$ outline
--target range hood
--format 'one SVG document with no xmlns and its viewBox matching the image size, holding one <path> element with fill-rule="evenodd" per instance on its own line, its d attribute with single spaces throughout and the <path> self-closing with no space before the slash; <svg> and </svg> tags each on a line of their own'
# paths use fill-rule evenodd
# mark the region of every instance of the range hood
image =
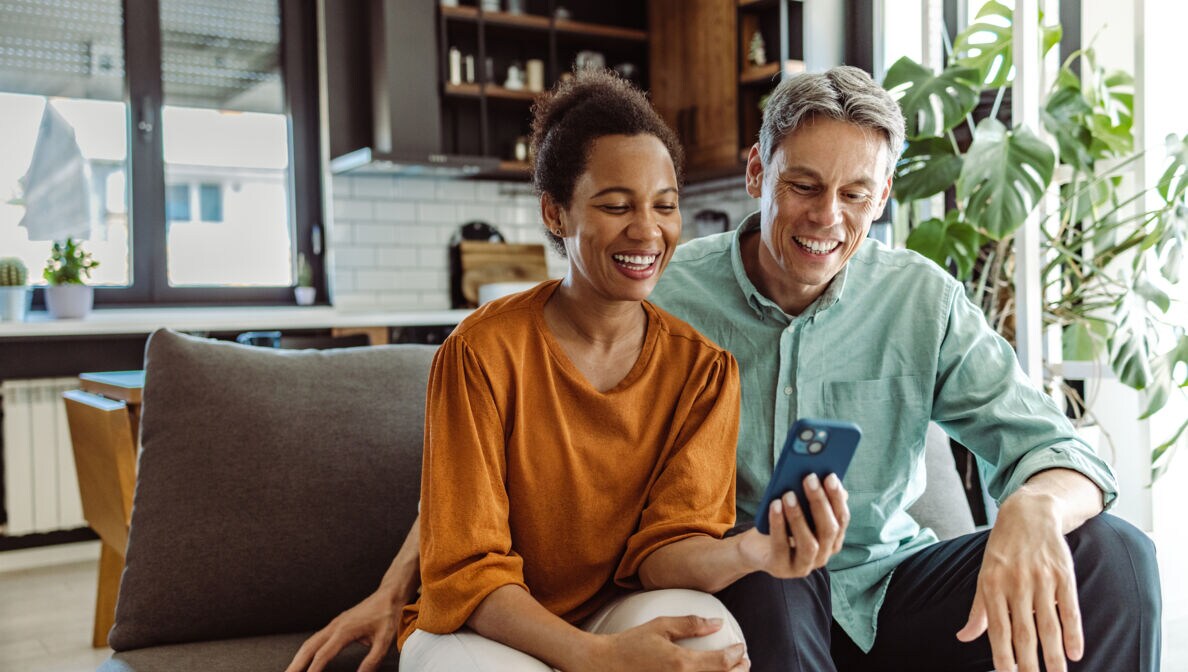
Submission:
<svg viewBox="0 0 1188 672">
<path fill-rule="evenodd" d="M 321 0 L 323 76 L 321 86 L 325 109 L 325 130 L 329 139 L 330 168 L 333 173 L 418 175 L 442 177 L 465 177 L 498 171 L 499 161 L 492 157 L 452 155 L 444 151 L 439 83 L 436 3 L 425 0 L 410 2 L 403 0 Z"/>
<path fill-rule="evenodd" d="M 378 174 L 432 177 L 473 177 L 498 171 L 500 167 L 499 160 L 489 157 L 436 154 L 417 154 L 399 155 L 391 153 L 375 154 L 371 148 L 364 147 L 332 159 L 330 163 L 331 172 L 335 174 Z"/>
</svg>

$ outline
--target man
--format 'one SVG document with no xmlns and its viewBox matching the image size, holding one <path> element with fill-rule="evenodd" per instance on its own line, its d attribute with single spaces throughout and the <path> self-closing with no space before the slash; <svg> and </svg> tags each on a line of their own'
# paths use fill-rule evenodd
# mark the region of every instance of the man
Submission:
<svg viewBox="0 0 1188 672">
<path fill-rule="evenodd" d="M 828 563 L 832 595 L 823 580 L 777 581 L 756 573 L 719 595 L 744 626 L 754 670 L 1012 670 L 1066 670 L 1066 659 L 1074 670 L 1157 670 L 1159 666 L 1160 595 L 1153 546 L 1145 536 L 1119 519 L 1100 513 L 1117 495 L 1111 470 L 1084 445 L 1050 399 L 1026 381 L 1008 344 L 990 329 L 959 283 L 915 253 L 888 249 L 866 238 L 871 224 L 885 207 L 904 134 L 903 116 L 893 99 L 862 70 L 841 67 L 784 81 L 768 99 L 758 144 L 750 150 L 745 188 L 761 205 L 736 231 L 693 241 L 679 248 L 651 299 L 732 352 L 741 366 L 743 414 L 738 445 L 738 521 L 752 519 L 787 431 L 797 416 L 852 420 L 864 429 L 864 437 L 844 482 L 852 515 L 842 551 Z M 993 467 L 987 488 L 1002 505 L 993 530 L 940 543 L 905 512 L 924 489 L 924 436 L 931 419 Z M 764 599 L 788 602 L 788 620 L 772 623 Z"/>
<path fill-rule="evenodd" d="M 788 429 L 798 416 L 850 420 L 864 428 L 864 437 L 844 482 L 852 518 L 825 525 L 845 530 L 844 545 L 827 566 L 801 579 L 777 579 L 755 572 L 718 594 L 742 625 L 753 670 L 971 670 L 1066 670 L 1146 671 L 1159 669 L 1159 588 L 1153 546 L 1139 530 L 1101 512 L 1117 496 L 1111 471 L 1081 442 L 1054 403 L 1024 379 L 1010 347 L 992 331 L 955 281 L 926 259 L 865 240 L 870 226 L 885 206 L 905 130 L 896 102 L 861 70 L 844 67 L 785 80 L 769 98 L 758 145 L 749 152 L 745 188 L 761 205 L 736 231 L 694 241 L 679 248 L 651 298 L 735 354 L 742 378 L 742 413 L 738 449 L 738 531 L 752 521 Z M 905 512 L 924 489 L 924 436 L 932 419 L 993 467 L 988 490 L 1002 503 L 994 529 L 941 543 Z M 366 664 L 375 665 L 387 650 L 400 606 L 411 597 L 415 571 L 415 527 L 378 592 L 308 640 L 289 669 L 319 669 L 347 643 L 358 639 L 374 646 Z"/>
</svg>

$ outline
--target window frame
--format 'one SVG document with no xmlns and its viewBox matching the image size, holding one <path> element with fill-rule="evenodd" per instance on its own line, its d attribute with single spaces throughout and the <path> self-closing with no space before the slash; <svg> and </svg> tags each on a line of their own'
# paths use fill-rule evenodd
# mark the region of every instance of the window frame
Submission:
<svg viewBox="0 0 1188 672">
<path fill-rule="evenodd" d="M 125 287 L 95 286 L 95 308 L 203 305 L 294 305 L 293 287 L 170 287 L 167 274 L 166 200 L 165 167 L 160 117 L 163 103 L 161 33 L 159 0 L 122 0 L 125 79 L 124 100 L 127 109 L 128 149 L 126 166 L 132 283 Z M 312 267 L 318 304 L 328 304 L 323 252 L 324 211 L 320 156 L 317 48 L 316 4 L 300 0 L 277 0 L 280 16 L 280 58 L 289 141 L 288 207 L 294 230 L 294 254 L 304 254 Z M 45 308 L 44 287 L 33 287 L 33 308 Z"/>
</svg>

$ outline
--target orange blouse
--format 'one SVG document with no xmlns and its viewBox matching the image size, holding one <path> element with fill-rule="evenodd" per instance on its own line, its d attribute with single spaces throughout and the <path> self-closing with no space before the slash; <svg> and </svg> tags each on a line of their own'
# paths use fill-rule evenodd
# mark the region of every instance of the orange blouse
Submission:
<svg viewBox="0 0 1188 672">
<path fill-rule="evenodd" d="M 722 536 L 734 522 L 735 456 L 740 396 L 737 366 L 732 356 L 678 319 L 647 303 L 648 323 L 644 346 L 635 366 L 616 387 L 603 393 L 593 388 L 565 354 L 544 323 L 543 308 L 558 280 L 486 305 L 464 320 L 437 352 L 431 371 L 427 399 L 421 498 L 420 599 L 405 609 L 400 630 L 400 646 L 415 628 L 438 634 L 457 631 L 490 593 L 504 585 L 523 586 L 546 608 L 571 623 L 579 623 L 613 598 L 640 585 L 637 575 L 641 562 L 661 546 L 695 535 Z"/>
</svg>

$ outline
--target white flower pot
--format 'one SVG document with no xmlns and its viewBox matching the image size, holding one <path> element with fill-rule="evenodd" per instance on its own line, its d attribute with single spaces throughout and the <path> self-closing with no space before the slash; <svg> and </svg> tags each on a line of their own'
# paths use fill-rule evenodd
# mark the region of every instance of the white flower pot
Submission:
<svg viewBox="0 0 1188 672">
<path fill-rule="evenodd" d="M 295 299 L 297 304 L 303 306 L 313 305 L 316 297 L 316 287 L 300 286 L 294 288 Z"/>
<path fill-rule="evenodd" d="M 0 287 L 0 321 L 9 321 L 20 322 L 24 320 L 28 310 L 31 295 L 26 286 L 6 286 Z"/>
<path fill-rule="evenodd" d="M 75 284 L 66 284 L 64 285 L 54 285 L 46 287 L 46 304 L 50 317 L 57 319 L 83 318 L 92 310 L 94 294 L 91 286 Z"/>
</svg>

